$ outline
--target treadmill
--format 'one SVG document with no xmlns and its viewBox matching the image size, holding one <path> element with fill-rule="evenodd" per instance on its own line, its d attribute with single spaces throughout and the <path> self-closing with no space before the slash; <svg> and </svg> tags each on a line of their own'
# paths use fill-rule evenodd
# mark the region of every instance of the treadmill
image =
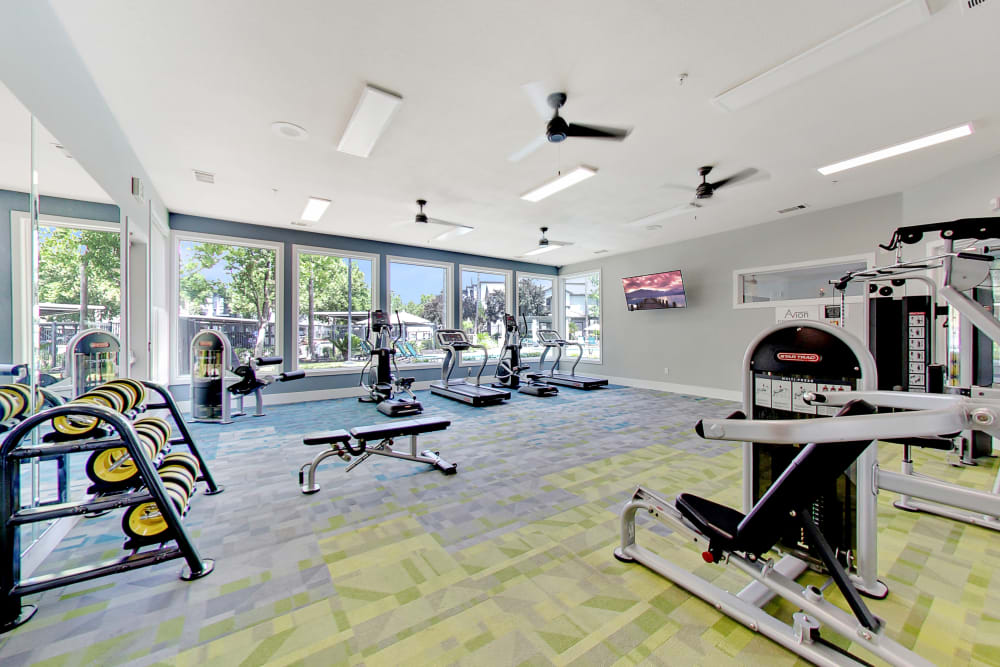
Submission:
<svg viewBox="0 0 1000 667">
<path fill-rule="evenodd" d="M 578 389 L 589 390 L 608 385 L 608 379 L 595 378 L 576 374 L 575 371 L 583 356 L 583 347 L 580 343 L 567 341 L 561 338 L 556 330 L 548 329 L 539 329 L 536 334 L 537 340 L 544 348 L 539 363 L 539 372 L 527 374 L 530 379 L 548 384 L 565 386 Z M 574 345 L 580 349 L 580 353 L 568 374 L 556 372 L 563 353 L 563 348 L 568 345 Z M 554 348 L 557 350 L 557 355 L 548 371 L 541 370 L 549 350 Z"/>
<path fill-rule="evenodd" d="M 438 329 L 435 334 L 438 346 L 447 352 L 443 363 L 441 380 L 430 384 L 430 392 L 474 406 L 481 406 L 497 404 L 510 398 L 511 392 L 479 384 L 480 378 L 488 360 L 487 346 L 474 344 L 468 339 L 464 331 L 457 329 Z M 470 383 L 463 379 L 449 379 L 460 356 L 460 352 L 471 348 L 482 348 L 484 355 L 483 362 L 477 374 L 475 384 Z"/>
</svg>

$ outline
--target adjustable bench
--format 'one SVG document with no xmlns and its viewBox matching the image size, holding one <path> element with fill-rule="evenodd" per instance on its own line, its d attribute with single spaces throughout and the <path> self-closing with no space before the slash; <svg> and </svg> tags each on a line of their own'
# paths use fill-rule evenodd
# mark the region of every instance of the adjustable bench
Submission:
<svg viewBox="0 0 1000 667">
<path fill-rule="evenodd" d="M 351 461 L 352 456 L 356 457 L 344 471 L 348 472 L 374 454 L 432 465 L 446 475 L 454 475 L 457 471 L 457 464 L 446 462 L 436 451 L 424 450 L 418 454 L 417 439 L 420 434 L 444 430 L 450 426 L 450 420 L 427 418 L 414 419 L 352 428 L 349 434 L 346 430 L 337 430 L 323 436 L 303 439 L 305 445 L 330 445 L 331 449 L 321 452 L 310 462 L 301 467 L 299 473 L 299 483 L 304 494 L 312 494 L 321 490 L 315 479 L 316 469 L 323 460 L 336 455 L 345 461 Z M 410 437 L 409 452 L 392 449 L 394 438 Z M 358 442 L 355 446 L 350 443 L 352 437 Z"/>
</svg>

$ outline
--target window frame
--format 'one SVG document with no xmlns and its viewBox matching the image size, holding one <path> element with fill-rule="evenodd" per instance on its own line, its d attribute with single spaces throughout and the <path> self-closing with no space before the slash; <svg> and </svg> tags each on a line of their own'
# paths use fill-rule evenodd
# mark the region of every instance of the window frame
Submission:
<svg viewBox="0 0 1000 667">
<path fill-rule="evenodd" d="M 732 292 L 734 309 L 772 308 L 780 308 L 796 306 L 829 304 L 833 296 L 792 299 L 777 301 L 753 302 L 746 303 L 741 301 L 740 278 L 747 274 L 754 274 L 773 273 L 797 269 L 808 269 L 862 261 L 866 263 L 866 268 L 870 269 L 875 266 L 875 253 L 863 253 L 844 256 L 821 258 L 791 263 L 737 269 L 733 271 Z M 861 303 L 864 295 L 844 296 L 846 303 Z"/>
<path fill-rule="evenodd" d="M 444 317 L 444 323 L 443 328 L 454 328 L 454 263 L 420 259 L 396 255 L 385 255 L 386 265 L 385 288 L 385 295 L 389 300 L 389 307 L 391 308 L 392 289 L 391 276 L 393 263 L 445 269 Z M 415 363 L 409 362 L 397 363 L 397 367 L 401 369 L 440 368 L 443 364 L 443 358 L 441 362 L 425 363 Z"/>
<path fill-rule="evenodd" d="M 505 292 L 505 308 L 506 312 L 511 312 L 514 297 L 511 292 L 515 288 L 514 283 L 514 271 L 511 269 L 501 269 L 478 266 L 463 264 L 459 264 L 459 284 L 460 290 L 459 299 L 461 299 L 462 279 L 463 272 L 490 273 L 504 276 Z M 466 361 L 463 353 L 460 357 L 458 366 L 480 366 L 482 362 L 473 360 Z M 459 309 L 457 319 L 457 328 L 462 329 L 461 314 L 461 301 L 459 301 Z M 488 356 L 487 351 L 487 369 L 490 365 L 491 361 Z M 498 360 L 493 360 L 494 365 Z"/>
<path fill-rule="evenodd" d="M 551 315 L 553 326 L 558 331 L 560 327 L 559 317 L 561 300 L 559 296 L 560 275 L 544 274 L 517 271 L 515 275 L 514 282 L 514 294 L 515 302 L 514 306 L 519 325 L 522 324 L 520 313 L 521 306 L 517 292 L 518 284 L 521 278 L 538 279 L 551 281 L 552 285 L 551 310 Z"/>
<path fill-rule="evenodd" d="M 29 212 L 11 209 L 10 215 L 11 267 L 11 317 L 12 351 L 13 359 L 30 359 L 32 342 L 30 335 L 25 339 L 27 329 L 24 323 L 31 323 L 31 281 L 25 279 L 32 274 L 29 265 L 31 255 L 31 218 Z M 38 226 L 46 226 L 117 233 L 120 240 L 123 226 L 120 221 L 116 222 L 51 215 L 39 213 Z M 120 289 L 119 294 L 120 304 L 125 291 L 125 284 L 120 275 Z"/>
<path fill-rule="evenodd" d="M 589 276 L 597 273 L 599 280 L 598 292 L 599 296 L 599 319 L 602 328 L 599 343 L 599 358 L 596 360 L 581 358 L 579 363 L 603 366 L 603 329 L 604 319 L 603 315 L 604 295 L 604 288 L 603 267 L 558 276 L 559 280 L 560 304 L 558 321 L 560 326 L 559 332 L 567 341 L 569 335 L 563 296 L 565 292 L 565 282 L 571 279 Z M 568 361 L 572 359 L 564 355 L 562 361 Z"/>
<path fill-rule="evenodd" d="M 300 295 L 299 290 L 299 274 L 300 258 L 302 254 L 355 259 L 371 261 L 373 269 L 371 279 L 372 310 L 380 308 L 379 254 L 296 244 L 292 244 L 292 286 L 293 326 L 295 338 L 295 351 L 291 365 L 292 370 L 297 370 L 299 366 L 298 353 L 298 316 Z M 361 370 L 361 366 L 355 367 L 315 369 L 308 369 L 309 376 L 356 374 Z"/>
<path fill-rule="evenodd" d="M 275 270 L 275 288 L 276 292 L 275 311 L 275 350 L 277 356 L 283 356 L 283 318 L 285 305 L 283 297 L 284 279 L 283 269 L 284 257 L 284 243 L 196 232 L 172 230 L 170 237 L 171 261 L 170 272 L 170 294 L 171 320 L 170 343 L 172 352 L 170 366 L 171 385 L 190 383 L 190 374 L 180 374 L 180 359 L 177 355 L 179 340 L 179 245 L 183 241 L 208 242 L 274 250 L 276 255 Z M 286 362 L 274 368 L 279 373 L 287 367 Z"/>
</svg>

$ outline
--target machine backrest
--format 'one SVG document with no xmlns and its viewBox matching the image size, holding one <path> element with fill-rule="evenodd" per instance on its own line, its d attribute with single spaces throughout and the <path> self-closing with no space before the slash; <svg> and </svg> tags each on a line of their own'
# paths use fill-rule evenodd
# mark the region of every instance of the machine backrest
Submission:
<svg viewBox="0 0 1000 667">
<path fill-rule="evenodd" d="M 776 544 L 785 532 L 789 523 L 797 521 L 791 513 L 806 510 L 825 489 L 850 467 L 871 443 L 871 440 L 837 443 L 807 444 L 738 525 L 735 541 L 739 549 L 760 555 Z M 873 414 L 877 410 L 865 401 L 855 400 L 847 404 L 838 412 L 837 417 Z"/>
</svg>

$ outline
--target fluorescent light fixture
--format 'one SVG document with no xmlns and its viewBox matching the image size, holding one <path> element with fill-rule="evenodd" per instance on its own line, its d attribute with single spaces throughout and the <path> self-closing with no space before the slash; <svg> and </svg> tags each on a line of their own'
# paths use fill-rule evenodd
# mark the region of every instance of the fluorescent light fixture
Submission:
<svg viewBox="0 0 1000 667">
<path fill-rule="evenodd" d="M 934 134 L 903 143 L 850 159 L 819 168 L 818 171 L 823 175 L 828 175 L 910 152 L 970 135 L 974 132 L 971 122 L 960 126 Z"/>
<path fill-rule="evenodd" d="M 331 202 L 330 200 L 314 197 L 310 197 L 300 217 L 302 221 L 317 222 L 323 215 Z"/>
<path fill-rule="evenodd" d="M 896 36 L 912 29 L 929 19 L 930 13 L 926 0 L 903 0 L 874 16 L 834 36 L 751 79 L 728 90 L 713 98 L 713 103 L 724 110 L 733 111 L 746 107 L 774 93 L 866 51 Z"/>
<path fill-rule="evenodd" d="M 402 101 L 402 97 L 375 87 L 369 84 L 365 88 L 351 118 L 337 147 L 338 151 L 361 157 L 368 157 L 377 141 L 383 132 Z"/>
<path fill-rule="evenodd" d="M 535 256 L 558 249 L 565 246 L 558 244 L 556 244 L 550 241 L 549 245 L 540 246 L 530 251 L 523 254 L 522 257 Z"/>
<path fill-rule="evenodd" d="M 528 201 L 536 202 L 572 186 L 593 176 L 597 173 L 596 169 L 584 166 L 578 166 L 577 168 L 554 179 L 522 195 L 521 198 Z"/>
<path fill-rule="evenodd" d="M 439 241 L 458 237 L 471 232 L 475 229 L 469 226 L 461 226 L 457 225 L 430 239 L 432 241 Z"/>
</svg>

